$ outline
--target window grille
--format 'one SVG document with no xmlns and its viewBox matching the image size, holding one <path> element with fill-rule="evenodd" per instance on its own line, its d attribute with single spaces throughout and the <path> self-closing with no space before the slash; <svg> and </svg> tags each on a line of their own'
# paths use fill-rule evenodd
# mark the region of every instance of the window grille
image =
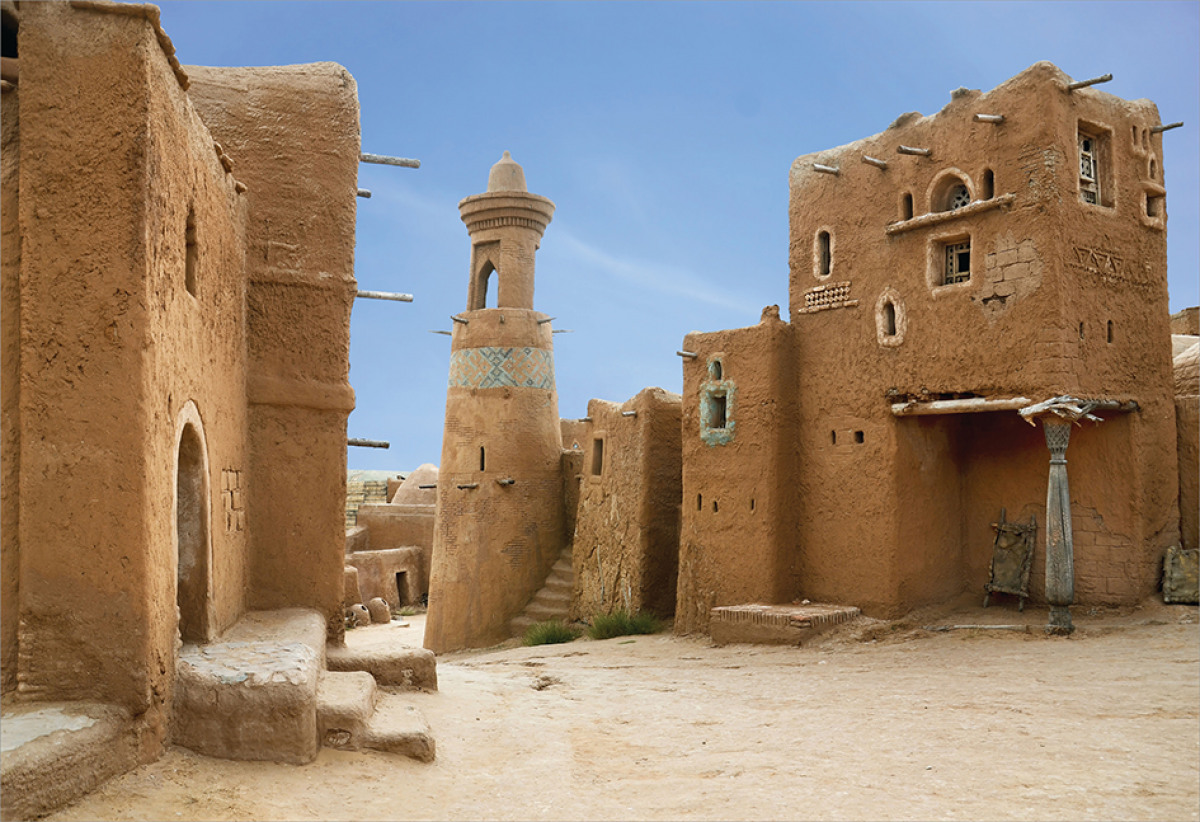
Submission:
<svg viewBox="0 0 1200 822">
<path fill-rule="evenodd" d="M 952 284 L 967 281 L 970 277 L 970 240 L 963 242 L 950 244 L 945 247 L 945 272 L 943 284 Z"/>
<path fill-rule="evenodd" d="M 969 191 L 965 185 L 960 184 L 951 189 L 949 196 L 948 210 L 954 211 L 967 205 L 971 202 Z"/>
<path fill-rule="evenodd" d="M 1081 198 L 1085 203 L 1100 204 L 1100 194 L 1098 164 L 1098 147 L 1096 138 L 1085 134 L 1080 134 L 1079 139 L 1080 188 Z"/>
</svg>

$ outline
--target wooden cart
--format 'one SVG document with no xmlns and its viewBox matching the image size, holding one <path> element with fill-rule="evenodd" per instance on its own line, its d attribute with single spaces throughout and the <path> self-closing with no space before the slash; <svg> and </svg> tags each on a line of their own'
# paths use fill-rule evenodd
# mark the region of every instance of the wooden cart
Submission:
<svg viewBox="0 0 1200 822">
<path fill-rule="evenodd" d="M 1033 551 L 1036 538 L 1036 518 L 1031 514 L 1028 524 L 1006 522 L 1006 509 L 1001 509 L 1000 521 L 992 524 L 995 535 L 989 581 L 985 585 L 984 607 L 988 606 L 991 594 L 1002 593 L 1020 597 L 1019 610 L 1023 611 L 1025 601 L 1029 596 L 1029 582 Z"/>
</svg>

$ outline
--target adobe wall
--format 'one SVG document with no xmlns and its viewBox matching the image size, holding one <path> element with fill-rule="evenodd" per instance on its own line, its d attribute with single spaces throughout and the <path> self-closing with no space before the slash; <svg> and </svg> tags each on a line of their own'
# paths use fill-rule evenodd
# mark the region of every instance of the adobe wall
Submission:
<svg viewBox="0 0 1200 822">
<path fill-rule="evenodd" d="M 359 136 L 357 89 L 349 72 L 334 63 L 235 69 L 189 67 L 193 103 L 248 187 L 251 205 L 247 228 L 249 455 L 244 487 L 253 516 L 248 521 L 252 558 L 247 604 L 252 608 L 313 607 L 325 614 L 333 637 L 341 636 L 343 518 L 346 492 L 346 419 L 355 402 L 348 380 L 349 319 L 357 286 L 353 269 Z"/>
<path fill-rule="evenodd" d="M 592 399 L 587 407 L 591 421 L 583 438 L 581 477 L 572 552 L 575 586 L 572 602 L 572 614 L 582 619 L 626 607 L 633 612 L 644 610 L 669 618 L 675 610 L 679 539 L 679 501 L 681 492 L 680 395 L 649 387 L 624 404 Z"/>
<path fill-rule="evenodd" d="M 529 309 L 495 308 L 460 312 L 467 324 L 455 323 L 442 452 L 425 646 L 439 653 L 466 647 L 483 647 L 509 638 L 509 620 L 520 612 L 542 584 L 564 546 L 561 427 L 553 378 L 552 331 L 546 315 Z M 521 374 L 521 380 L 491 378 L 499 369 L 488 357 L 509 360 L 505 374 Z"/>
<path fill-rule="evenodd" d="M 1193 336 L 1200 335 L 1200 307 L 1193 306 L 1182 310 L 1171 315 L 1170 320 L 1171 334 L 1176 335 L 1188 335 Z"/>
<path fill-rule="evenodd" d="M 796 159 L 791 172 L 790 311 L 799 336 L 798 385 L 801 543 L 798 578 L 804 597 L 850 601 L 872 615 L 892 615 L 977 584 L 980 544 L 991 550 L 990 524 L 1005 504 L 1012 519 L 1028 506 L 1045 506 L 1045 460 L 1040 431 L 1023 431 L 1014 411 L 917 420 L 892 416 L 891 403 L 972 397 L 1045 399 L 1063 393 L 1137 400 L 1142 409 L 1127 420 L 1112 419 L 1072 445 L 1068 455 L 1076 517 L 1077 573 L 1103 580 L 1103 590 L 1080 583 L 1080 601 L 1127 600 L 1153 589 L 1151 568 L 1171 537 L 1172 411 L 1166 387 L 1166 266 L 1161 202 L 1148 217 L 1145 196 L 1161 190 L 1161 140 L 1140 134 L 1159 121 L 1152 103 L 1121 101 L 1091 88 L 1067 93 L 1068 78 L 1049 63 L 1039 63 L 986 94 L 960 89 L 936 116 L 904 115 L 882 134 Z M 1112 137 L 1104 145 L 1100 205 L 1080 202 L 1077 130 L 1102 128 Z M 945 282 L 947 249 L 969 243 L 961 282 Z M 1128 466 L 1123 483 L 1113 483 L 1103 465 L 1114 460 Z M 964 189 L 960 207 L 950 208 L 957 185 Z M 976 115 L 1003 115 L 1001 124 L 974 119 Z M 902 145 L 930 153 L 901 153 Z M 1007 439 L 994 446 L 989 432 Z"/>
<path fill-rule="evenodd" d="M 6 492 L 0 496 L 0 588 L 0 693 L 16 688 L 17 655 L 19 555 L 20 391 L 20 257 L 19 186 L 20 135 L 18 87 L 0 93 L 0 387 L 0 483 Z"/>
<path fill-rule="evenodd" d="M 680 634 L 706 630 L 711 607 L 736 604 L 787 602 L 796 592 L 797 533 L 795 527 L 796 504 L 807 488 L 796 462 L 795 346 L 793 326 L 780 320 L 777 307 L 769 307 L 756 327 L 686 335 L 682 348 L 697 355 L 683 360 L 682 429 L 682 497 L 679 564 L 675 630 Z M 714 418 L 713 398 L 724 396 L 725 424 Z"/>
<path fill-rule="evenodd" d="M 219 506 L 217 466 L 242 462 L 241 335 L 242 284 L 237 276 L 216 276 L 242 268 L 240 200 L 164 51 L 157 27 L 138 11 L 111 14 L 59 4 L 37 4 L 21 10 L 21 301 L 20 632 L 19 690 L 23 696 L 41 699 L 87 699 L 117 703 L 144 717 L 143 752 L 153 754 L 165 733 L 164 704 L 170 697 L 176 638 L 176 446 L 187 407 L 209 448 L 201 461 L 207 465 L 208 504 Z M 214 529 L 197 535 L 211 568 L 206 630 L 216 631 L 240 614 L 245 545 L 240 536 Z M 195 216 L 199 279 L 195 296 L 186 292 L 185 265 L 189 205 Z"/>
<path fill-rule="evenodd" d="M 149 316 L 151 346 L 146 375 L 152 430 L 152 464 L 163 467 L 150 477 L 152 540 L 157 547 L 175 545 L 176 511 L 166 502 L 175 498 L 181 431 L 185 418 L 198 418 L 207 451 L 206 504 L 209 533 L 208 579 L 195 583 L 207 589 L 209 602 L 202 634 L 214 639 L 242 615 L 249 566 L 245 482 L 247 469 L 245 385 L 246 375 L 246 313 L 245 250 L 246 194 L 238 191 L 235 176 L 224 165 L 212 137 L 164 60 L 154 62 L 155 81 L 172 93 L 151 95 L 149 117 L 149 162 L 157 195 L 147 206 L 150 265 L 150 302 L 157 307 Z M 174 643 L 175 579 L 159 577 L 166 596 L 165 618 L 154 623 L 162 634 L 158 642 Z M 188 264 L 188 218 L 194 226 L 193 261 Z M 172 568 L 174 556 L 153 557 L 156 567 Z"/>
<path fill-rule="evenodd" d="M 1194 345 L 1174 358 L 1175 408 L 1177 419 L 1177 447 L 1179 471 L 1179 498 L 1181 541 L 1183 549 L 1194 549 L 1200 547 L 1200 345 Z"/>
</svg>

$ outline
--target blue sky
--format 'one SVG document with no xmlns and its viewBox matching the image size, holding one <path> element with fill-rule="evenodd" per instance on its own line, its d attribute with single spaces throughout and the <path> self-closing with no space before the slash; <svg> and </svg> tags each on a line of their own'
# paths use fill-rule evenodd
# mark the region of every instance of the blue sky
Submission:
<svg viewBox="0 0 1200 822">
<path fill-rule="evenodd" d="M 880 132 L 903 111 L 937 112 L 959 86 L 987 91 L 1040 59 L 1052 61 L 1077 80 L 1113 73 L 1104 91 L 1157 102 L 1163 122 L 1186 121 L 1163 136 L 1172 311 L 1198 303 L 1200 2 L 671 3 L 273 2 L 161 2 L 163 24 L 185 64 L 266 65 L 335 61 L 350 69 L 358 84 L 364 151 L 421 159 L 419 171 L 362 164 L 359 184 L 374 191 L 372 200 L 359 200 L 356 269 L 360 289 L 414 292 L 413 305 L 357 300 L 352 320 L 351 379 L 359 404 L 349 420 L 350 436 L 390 440 L 390 451 L 350 448 L 350 467 L 407 470 L 439 460 L 449 351 L 449 316 L 466 307 L 469 243 L 456 203 L 485 189 L 488 171 L 506 148 L 524 166 L 530 190 L 554 200 L 558 208 L 538 255 L 535 307 L 557 318 L 556 366 L 561 416 L 584 416 L 589 397 L 623 401 L 649 385 L 679 391 L 682 365 L 674 353 L 686 332 L 753 325 L 765 304 L 787 305 L 787 174 L 794 157 Z"/>
</svg>

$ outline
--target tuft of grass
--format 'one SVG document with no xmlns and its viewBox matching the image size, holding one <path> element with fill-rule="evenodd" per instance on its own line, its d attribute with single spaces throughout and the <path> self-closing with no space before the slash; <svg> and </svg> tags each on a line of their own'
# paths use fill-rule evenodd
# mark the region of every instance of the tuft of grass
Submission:
<svg viewBox="0 0 1200 822">
<path fill-rule="evenodd" d="M 413 616 L 425 613 L 427 609 L 421 606 L 410 605 L 406 605 L 395 609 L 393 609 L 393 616 Z"/>
<path fill-rule="evenodd" d="M 661 631 L 663 626 L 661 621 L 651 613 L 641 611 L 631 614 L 626 609 L 619 609 L 610 614 L 594 616 L 589 627 L 589 636 L 597 640 L 629 635 L 652 634 Z"/>
<path fill-rule="evenodd" d="M 524 645 L 529 646 L 572 642 L 580 636 L 581 630 L 557 619 L 533 624 L 527 630 L 524 637 Z"/>
</svg>

